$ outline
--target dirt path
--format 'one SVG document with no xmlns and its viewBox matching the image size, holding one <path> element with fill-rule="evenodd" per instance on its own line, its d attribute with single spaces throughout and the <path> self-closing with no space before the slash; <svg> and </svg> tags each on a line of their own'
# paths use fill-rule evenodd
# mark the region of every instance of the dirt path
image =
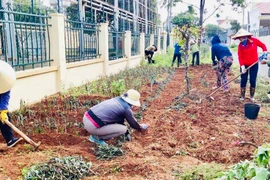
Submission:
<svg viewBox="0 0 270 180">
<path fill-rule="evenodd" d="M 132 141 L 124 144 L 123 148 L 125 155 L 109 161 L 104 161 L 96 160 L 94 153 L 94 145 L 87 141 L 88 134 L 82 129 L 78 134 L 66 133 L 50 133 L 31 135 L 30 137 L 37 141 L 40 140 L 43 144 L 37 152 L 32 152 L 28 144 L 21 144 L 16 147 L 11 149 L 7 149 L 4 144 L 0 144 L 0 179 L 4 179 L 8 177 L 12 179 L 18 179 L 21 175 L 21 170 L 25 167 L 30 167 L 32 164 L 46 161 L 52 157 L 58 156 L 75 155 L 82 155 L 88 158 L 93 164 L 93 170 L 98 173 L 96 177 L 89 177 L 84 179 L 177 179 L 174 172 L 181 172 L 179 165 L 190 167 L 197 165 L 203 162 L 214 162 L 228 165 L 245 159 L 249 159 L 255 148 L 248 146 L 236 146 L 235 142 L 240 139 L 237 134 L 245 140 L 259 145 L 269 140 L 269 126 L 266 121 L 266 112 L 270 110 L 262 107 L 260 114 L 256 121 L 249 121 L 244 118 L 243 109 L 243 103 L 239 101 L 239 84 L 232 83 L 230 93 L 226 93 L 220 91 L 214 95 L 216 101 L 208 101 L 203 98 L 212 91 L 211 87 L 215 85 L 215 76 L 213 71 L 209 65 L 203 65 L 199 67 L 192 67 L 190 73 L 192 85 L 192 90 L 190 95 L 181 99 L 186 89 L 184 77 L 184 68 L 177 69 L 173 77 L 160 93 L 146 108 L 142 122 L 150 125 L 150 128 L 144 133 L 132 131 Z M 150 92 L 150 86 L 144 87 L 142 91 L 142 103 L 146 102 L 147 98 L 158 90 L 158 84 L 154 84 L 153 92 Z M 70 117 L 69 121 L 80 121 L 83 111 L 77 113 Z M 231 74 L 229 78 L 233 77 Z"/>
</svg>

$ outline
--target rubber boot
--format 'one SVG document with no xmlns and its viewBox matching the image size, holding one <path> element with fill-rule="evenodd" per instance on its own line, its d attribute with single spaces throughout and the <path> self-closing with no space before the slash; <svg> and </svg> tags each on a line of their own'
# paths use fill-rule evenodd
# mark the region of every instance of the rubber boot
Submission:
<svg viewBox="0 0 270 180">
<path fill-rule="evenodd" d="M 254 87 L 250 87 L 250 100 L 253 101 L 254 101 L 255 88 Z"/>
<path fill-rule="evenodd" d="M 242 101 L 246 98 L 245 97 L 246 88 L 244 87 L 245 88 L 241 88 L 241 96 L 240 101 Z"/>
</svg>

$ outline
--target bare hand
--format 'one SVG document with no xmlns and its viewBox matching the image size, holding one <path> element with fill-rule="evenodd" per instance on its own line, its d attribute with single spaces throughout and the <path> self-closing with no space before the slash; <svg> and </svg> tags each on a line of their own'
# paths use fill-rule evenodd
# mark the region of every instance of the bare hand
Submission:
<svg viewBox="0 0 270 180">
<path fill-rule="evenodd" d="M 261 63 L 262 64 L 266 64 L 268 62 L 266 60 L 262 60 Z"/>
</svg>

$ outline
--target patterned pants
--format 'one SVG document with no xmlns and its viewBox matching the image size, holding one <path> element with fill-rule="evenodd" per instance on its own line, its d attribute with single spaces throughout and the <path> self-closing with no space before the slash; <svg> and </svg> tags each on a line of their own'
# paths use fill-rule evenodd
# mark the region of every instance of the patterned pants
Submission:
<svg viewBox="0 0 270 180">
<path fill-rule="evenodd" d="M 225 57 L 218 61 L 218 68 L 216 72 L 217 78 L 217 87 L 219 87 L 225 84 L 227 84 L 223 87 L 224 89 L 225 90 L 229 90 L 228 82 L 226 74 L 230 71 L 230 67 L 232 64 L 233 63 L 229 63 L 227 62 L 231 62 L 233 61 L 232 57 L 226 57 L 225 55 Z"/>
</svg>

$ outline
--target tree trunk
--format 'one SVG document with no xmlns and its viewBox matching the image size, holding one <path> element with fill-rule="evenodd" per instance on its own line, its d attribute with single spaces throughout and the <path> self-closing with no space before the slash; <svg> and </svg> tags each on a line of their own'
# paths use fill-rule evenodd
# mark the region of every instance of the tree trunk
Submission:
<svg viewBox="0 0 270 180">
<path fill-rule="evenodd" d="M 190 90 L 190 80 L 188 71 L 189 63 L 188 64 L 189 60 L 189 48 L 190 50 L 189 44 L 190 36 L 188 36 L 187 38 L 186 36 L 185 48 L 184 52 L 185 68 L 185 72 L 186 88 L 187 94 L 189 94 Z"/>
<path fill-rule="evenodd" d="M 204 13 L 205 1 L 206 0 L 200 0 L 200 21 L 199 19 L 200 30 L 198 40 L 198 46 L 200 47 L 202 35 L 203 21 L 204 16 L 203 18 Z"/>
</svg>

